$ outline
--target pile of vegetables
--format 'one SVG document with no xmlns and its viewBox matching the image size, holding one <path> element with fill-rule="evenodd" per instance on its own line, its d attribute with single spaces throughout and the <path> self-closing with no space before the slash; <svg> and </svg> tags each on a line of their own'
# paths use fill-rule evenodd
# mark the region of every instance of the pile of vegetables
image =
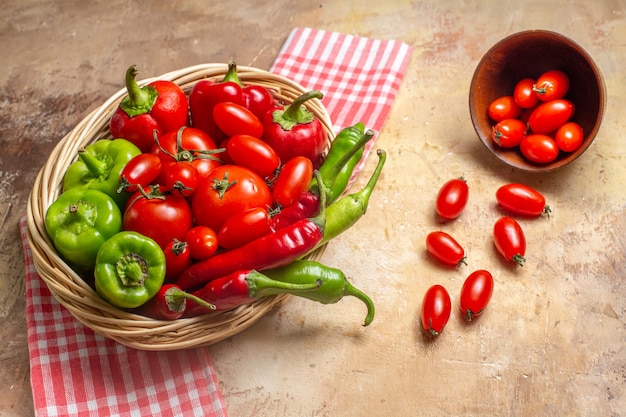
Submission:
<svg viewBox="0 0 626 417">
<path fill-rule="evenodd" d="M 200 79 L 187 94 L 174 82 L 158 80 L 140 88 L 136 80 L 139 68 L 131 65 L 126 74 L 127 94 L 110 118 L 110 135 L 78 151 L 78 157 L 65 172 L 62 192 L 45 213 L 46 229 L 58 253 L 79 273 L 90 280 L 98 294 L 113 306 L 162 320 L 190 317 L 234 308 L 271 295 L 286 293 L 327 304 L 337 302 L 345 296 L 355 296 L 364 302 L 368 312 L 363 324 L 369 325 L 374 317 L 373 301 L 350 283 L 343 272 L 305 257 L 349 228 L 364 215 L 386 159 L 385 151 L 378 150 L 378 164 L 365 188 L 347 195 L 346 186 L 374 133 L 359 122 L 340 131 L 328 147 L 328 137 L 319 119 L 305 107 L 307 100 L 323 97 L 321 91 L 308 91 L 290 103 L 278 103 L 269 88 L 242 83 L 233 62 L 222 80 Z"/>
</svg>

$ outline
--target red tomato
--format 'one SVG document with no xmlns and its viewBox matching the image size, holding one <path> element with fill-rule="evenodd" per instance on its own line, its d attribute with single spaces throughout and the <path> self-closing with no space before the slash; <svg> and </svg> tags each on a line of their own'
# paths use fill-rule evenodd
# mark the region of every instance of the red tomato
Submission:
<svg viewBox="0 0 626 417">
<path fill-rule="evenodd" d="M 577 122 L 568 122 L 561 126 L 557 131 L 555 135 L 555 140 L 559 149 L 565 152 L 572 152 L 580 148 L 584 140 L 583 128 Z"/>
<path fill-rule="evenodd" d="M 186 197 L 191 196 L 197 187 L 200 178 L 196 168 L 189 162 L 178 162 L 165 167 L 165 176 L 163 186 L 163 191 L 169 191 L 181 196 Z"/>
<path fill-rule="evenodd" d="M 524 109 L 532 108 L 538 103 L 539 99 L 537 95 L 534 90 L 535 80 L 531 78 L 524 78 L 518 82 L 514 88 L 514 92 L 513 95 L 515 103 L 520 107 Z"/>
<path fill-rule="evenodd" d="M 255 173 L 247 168 L 234 165 L 224 165 L 217 168 L 208 176 L 200 181 L 191 199 L 192 212 L 197 225 L 203 225 L 219 231 L 224 222 L 233 215 L 250 208 L 261 207 L 270 207 L 272 202 L 270 189 L 263 179 Z"/>
<path fill-rule="evenodd" d="M 442 332 L 448 321 L 451 313 L 451 301 L 448 291 L 442 286 L 437 284 L 430 287 L 425 294 L 422 302 L 421 319 L 423 329 L 430 335 L 434 337 L 438 335 Z"/>
<path fill-rule="evenodd" d="M 227 136 L 231 137 L 240 134 L 244 134 L 256 137 L 261 138 L 263 134 L 263 125 L 257 116 L 249 110 L 243 106 L 232 102 L 219 102 L 213 109 L 213 116 L 216 124 Z"/>
<path fill-rule="evenodd" d="M 523 184 L 516 183 L 512 183 L 501 186 L 496 192 L 496 199 L 499 205 L 514 214 L 528 216 L 538 216 L 542 214 L 549 214 L 551 210 L 546 204 L 545 198 L 541 193 L 530 187 Z"/>
<path fill-rule="evenodd" d="M 232 216 L 225 221 L 218 233 L 218 241 L 220 246 L 226 249 L 233 249 L 265 235 L 270 232 L 270 216 L 268 210 L 263 207 L 257 207 L 243 211 Z"/>
<path fill-rule="evenodd" d="M 204 260 L 216 253 L 218 246 L 218 238 L 216 232 L 208 226 L 194 226 L 186 232 L 184 239 L 188 244 L 191 258 L 198 260 Z"/>
<path fill-rule="evenodd" d="M 563 98 L 569 90 L 570 83 L 569 78 L 565 73 L 559 70 L 551 70 L 542 74 L 537 80 L 534 87 L 534 90 L 537 96 L 540 100 L 545 102 Z"/>
<path fill-rule="evenodd" d="M 502 217 L 495 222 L 493 232 L 493 237 L 494 243 L 499 253 L 508 261 L 515 262 L 522 267 L 525 261 L 526 241 L 524 233 L 521 227 L 517 221 L 510 217 Z"/>
<path fill-rule="evenodd" d="M 185 269 L 190 266 L 192 262 L 190 255 L 189 247 L 186 242 L 175 239 L 168 243 L 164 249 L 163 249 L 166 261 L 166 273 L 165 277 L 168 282 L 172 282 L 176 280 Z"/>
<path fill-rule="evenodd" d="M 131 192 L 136 191 L 138 186 L 145 187 L 151 184 L 158 176 L 161 170 L 162 164 L 160 159 L 155 155 L 148 153 L 141 153 L 130 160 L 124 167 L 120 175 L 120 189 L 124 191 Z"/>
<path fill-rule="evenodd" d="M 503 148 L 513 148 L 518 146 L 526 133 L 527 125 L 519 119 L 504 119 L 492 127 L 492 138 L 497 145 Z"/>
<path fill-rule="evenodd" d="M 520 144 L 520 152 L 529 160 L 536 163 L 548 163 L 553 161 L 558 157 L 559 149 L 552 137 L 542 134 L 529 134 L 523 138 Z"/>
<path fill-rule="evenodd" d="M 512 119 L 516 118 L 521 114 L 522 108 L 516 104 L 513 96 L 503 96 L 496 99 L 489 105 L 488 110 L 488 114 L 491 119 L 497 122 L 507 119 Z"/>
<path fill-rule="evenodd" d="M 492 274 L 485 270 L 478 270 L 471 273 L 466 279 L 462 287 L 460 295 L 460 308 L 466 321 L 472 321 L 474 317 L 479 316 L 487 306 L 491 298 L 494 285 Z"/>
<path fill-rule="evenodd" d="M 559 99 L 545 102 L 536 107 L 529 117 L 528 121 L 530 130 L 534 133 L 541 134 L 547 134 L 555 131 L 561 126 L 571 119 L 575 111 L 575 106 L 571 101 L 563 99 Z"/>
<path fill-rule="evenodd" d="M 447 265 L 458 266 L 465 263 L 465 252 L 462 246 L 450 235 L 442 231 L 435 231 L 428 234 L 426 238 L 426 247 L 428 252 L 439 261 Z"/>
<path fill-rule="evenodd" d="M 301 156 L 296 156 L 283 165 L 277 177 L 272 189 L 272 201 L 277 205 L 284 208 L 290 205 L 303 193 L 307 190 L 312 179 L 313 175 L 313 165 L 309 158 Z"/>
<path fill-rule="evenodd" d="M 174 239 L 184 240 L 184 235 L 193 225 L 193 218 L 189 204 L 185 198 L 172 194 L 164 194 L 148 189 L 144 196 L 139 190 L 131 196 L 126 206 L 123 217 L 123 230 L 135 231 L 153 239 L 163 249 Z"/>
<path fill-rule="evenodd" d="M 227 152 L 229 156 L 235 164 L 249 168 L 263 178 L 268 178 L 273 177 L 280 166 L 280 160 L 277 154 L 271 146 L 262 140 L 253 136 L 240 134 L 233 136 L 227 141 Z"/>
<path fill-rule="evenodd" d="M 436 212 L 443 218 L 449 220 L 457 218 L 462 212 L 467 204 L 469 193 L 469 189 L 467 183 L 463 177 L 458 178 L 447 181 L 439 190 L 436 200 Z"/>
</svg>

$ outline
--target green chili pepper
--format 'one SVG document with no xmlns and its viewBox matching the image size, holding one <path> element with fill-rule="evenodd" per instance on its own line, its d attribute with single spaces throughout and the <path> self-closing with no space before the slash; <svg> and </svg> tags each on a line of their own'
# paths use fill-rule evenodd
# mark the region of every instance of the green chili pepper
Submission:
<svg viewBox="0 0 626 417">
<path fill-rule="evenodd" d="M 136 232 L 128 231 L 122 231 L 107 240 L 100 248 L 97 255 L 94 273 L 96 290 L 101 297 L 117 307 L 124 308 L 135 308 L 141 306 L 157 294 L 164 281 L 166 269 L 165 255 L 157 243 L 153 240 Z"/>
<path fill-rule="evenodd" d="M 122 213 L 112 198 L 99 190 L 91 189 L 72 189 L 61 194 L 50 206 L 46 211 L 45 220 L 46 230 L 59 254 L 68 262 L 81 269 L 90 269 L 94 267 L 97 253 L 102 244 L 111 237 L 122 230 Z"/>
<path fill-rule="evenodd" d="M 135 156 L 141 153 L 138 147 L 125 139 L 101 139 L 77 152 L 79 159 L 69 166 L 63 180 L 63 190 L 65 191 L 76 188 L 91 188 L 100 190 L 113 198 L 122 210 L 131 193 L 118 193 L 117 191 L 120 186 L 120 175 L 125 165 Z"/>
</svg>

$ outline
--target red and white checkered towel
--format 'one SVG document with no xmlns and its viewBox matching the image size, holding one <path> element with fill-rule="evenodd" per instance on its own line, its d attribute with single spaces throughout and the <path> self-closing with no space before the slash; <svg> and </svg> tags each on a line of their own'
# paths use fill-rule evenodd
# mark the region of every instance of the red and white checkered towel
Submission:
<svg viewBox="0 0 626 417">
<path fill-rule="evenodd" d="M 83 325 L 55 300 L 35 270 L 26 235 L 26 221 L 23 217 L 20 222 L 26 265 L 26 312 L 32 389 L 36 416 L 84 417 L 115 416 L 176 416 L 227 417 L 226 411 L 207 348 L 160 352 L 134 350 L 98 335 Z M 328 110 L 336 131 L 361 121 L 375 131 L 380 131 L 386 119 L 407 66 L 412 48 L 402 42 L 378 40 L 318 30 L 297 28 L 291 32 L 271 70 L 298 82 L 306 88 L 317 89 L 325 94 L 323 101 Z"/>
</svg>

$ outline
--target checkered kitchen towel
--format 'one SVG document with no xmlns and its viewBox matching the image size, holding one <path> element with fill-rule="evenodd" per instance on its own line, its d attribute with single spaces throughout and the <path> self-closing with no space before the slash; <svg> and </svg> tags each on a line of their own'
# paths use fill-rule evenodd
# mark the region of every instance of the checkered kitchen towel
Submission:
<svg viewBox="0 0 626 417">
<path fill-rule="evenodd" d="M 34 268 L 31 253 L 26 236 L 26 222 L 24 217 L 20 222 L 26 265 L 26 310 L 33 396 L 36 416 L 84 417 L 115 416 L 180 416 L 227 417 L 226 411 L 207 348 L 162 352 L 135 350 L 98 335 L 84 326 L 54 299 Z M 360 121 L 375 131 L 380 131 L 391 108 L 409 60 L 411 47 L 399 41 L 374 40 L 361 37 L 298 27 L 291 32 L 271 70 L 298 82 L 307 88 L 321 90 L 325 95 L 323 102 L 328 109 L 336 131 Z"/>
</svg>

